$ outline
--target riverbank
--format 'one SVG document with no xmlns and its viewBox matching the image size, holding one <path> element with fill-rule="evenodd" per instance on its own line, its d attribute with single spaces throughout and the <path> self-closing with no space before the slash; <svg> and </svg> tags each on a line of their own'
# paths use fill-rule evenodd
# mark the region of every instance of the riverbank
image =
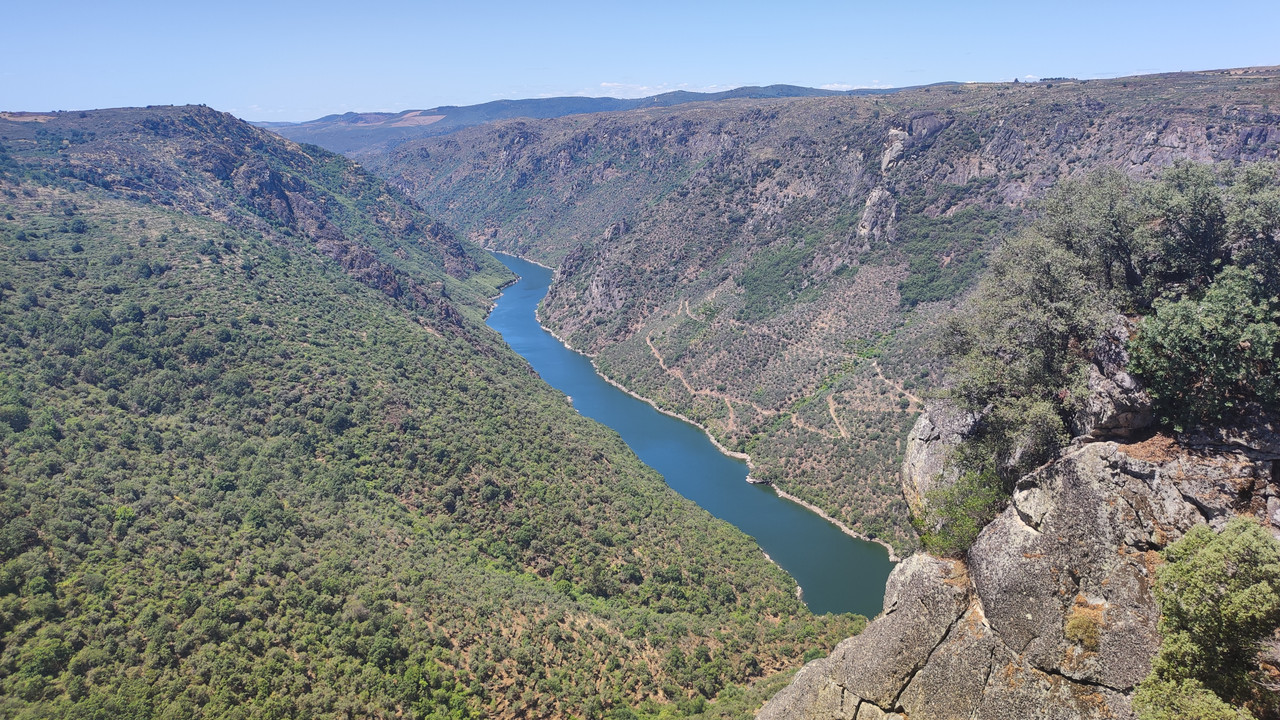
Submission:
<svg viewBox="0 0 1280 720">
<path fill-rule="evenodd" d="M 702 431 L 717 450 L 728 457 L 744 461 L 747 465 L 749 471 L 755 468 L 748 454 L 731 450 L 724 446 L 711 432 L 707 427 L 684 415 L 662 407 L 653 400 L 635 392 L 601 372 L 596 362 L 595 355 L 583 352 L 573 347 L 570 343 L 544 324 L 538 308 L 535 312 L 535 317 L 544 330 L 558 341 L 567 349 L 589 359 L 596 375 L 609 384 L 626 394 L 649 405 L 660 413 L 682 421 L 697 428 Z"/>
<path fill-rule="evenodd" d="M 595 355 L 578 350 L 543 322 L 539 306 L 535 311 L 535 317 L 541 327 L 567 349 L 589 359 L 597 376 L 622 392 L 653 407 L 656 411 L 687 423 L 701 430 L 717 450 L 729 457 L 744 461 L 747 465 L 749 471 L 755 469 L 749 454 L 730 450 L 721 443 L 706 426 L 682 414 L 662 407 L 652 399 L 637 393 L 602 372 L 597 365 Z M 886 549 L 890 562 L 896 563 L 901 561 L 892 545 L 881 539 L 871 537 L 853 530 L 841 521 L 833 517 L 820 507 L 782 490 L 772 483 L 764 483 L 769 485 L 778 496 L 801 506 L 830 523 L 847 536 L 863 541 L 876 544 Z M 546 266 L 531 260 L 526 261 L 545 267 Z M 519 257 L 505 253 L 501 253 L 513 257 Z M 753 482 L 748 475 L 748 482 Z"/>
<path fill-rule="evenodd" d="M 835 526 L 845 534 L 863 541 L 880 545 L 887 550 L 890 561 L 896 563 L 901 561 L 892 546 L 883 540 L 871 537 L 853 530 L 839 520 L 831 516 L 819 507 L 800 498 L 778 488 L 774 484 L 773 489 L 778 496 L 795 503 L 818 515 Z"/>
<path fill-rule="evenodd" d="M 484 250 L 493 254 L 499 254 L 518 259 L 538 266 L 554 272 L 557 269 L 553 267 L 532 259 L 492 248 L 484 248 Z"/>
</svg>

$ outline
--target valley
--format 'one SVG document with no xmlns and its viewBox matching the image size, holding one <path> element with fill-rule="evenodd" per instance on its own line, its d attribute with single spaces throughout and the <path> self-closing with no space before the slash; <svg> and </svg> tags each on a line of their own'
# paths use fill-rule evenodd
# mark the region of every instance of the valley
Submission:
<svg viewBox="0 0 1280 720">
<path fill-rule="evenodd" d="M 610 431 L 578 414 L 481 322 L 499 288 L 515 279 L 500 263 L 340 156 L 290 143 L 208 108 L 189 106 L 58 114 L 35 122 L 0 121 L 0 244 L 4 271 L 0 298 L 0 715 L 151 717 L 571 717 L 631 708 L 646 715 L 759 705 L 770 677 L 862 627 L 862 617 L 812 615 L 796 598 L 795 585 L 749 538 L 673 492 Z"/>
<path fill-rule="evenodd" d="M 627 102 L 555 97 L 398 113 L 354 113 L 261 128 L 203 105 L 0 113 L 0 718 L 750 718 L 1279 718 L 1280 483 L 1278 279 L 1280 67 L 1253 67 L 1093 80 L 944 84 L 880 91 L 773 86 L 703 94 L 678 91 Z"/>
<path fill-rule="evenodd" d="M 541 120 L 509 120 L 400 144 L 360 160 L 479 244 L 556 266 L 557 273 L 543 311 L 543 322 L 619 383 L 707 427 L 725 447 L 752 455 L 755 476 L 813 504 L 862 533 L 887 541 L 901 554 L 917 546 L 897 473 L 907 434 L 941 374 L 931 348 L 937 329 L 971 287 L 993 247 L 1038 214 L 1037 201 L 1056 180 L 1111 166 L 1140 177 L 1152 177 L 1176 159 L 1237 162 L 1274 158 L 1280 145 L 1280 80 L 1274 67 L 1096 80 L 935 86 L 872 96 L 736 100 Z"/>
</svg>

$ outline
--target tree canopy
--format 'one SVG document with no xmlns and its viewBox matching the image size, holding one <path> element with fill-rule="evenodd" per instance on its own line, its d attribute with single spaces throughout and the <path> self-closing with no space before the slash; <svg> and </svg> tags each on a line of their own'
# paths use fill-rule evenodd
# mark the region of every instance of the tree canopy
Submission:
<svg viewBox="0 0 1280 720">
<path fill-rule="evenodd" d="M 1088 395 L 1089 370 L 1100 335 L 1125 314 L 1136 322 L 1137 334 L 1130 342 L 1131 369 L 1149 390 L 1158 421 L 1176 431 L 1207 423 L 1231 423 L 1247 411 L 1280 413 L 1280 267 L 1277 262 L 1280 243 L 1280 169 L 1272 162 L 1238 168 L 1178 162 L 1156 181 L 1136 181 L 1112 169 L 1060 183 L 1047 197 L 1033 226 L 999 247 L 965 311 L 951 320 L 944 333 L 943 350 L 950 363 L 951 397 L 980 420 L 955 457 L 961 471 L 984 477 L 1006 493 L 1021 475 L 1056 455 L 1071 438 L 1071 419 Z M 935 547 L 964 548 L 933 531 Z M 945 518 L 921 520 L 920 527 L 946 527 Z M 945 498 L 939 498 L 937 513 L 955 515 Z M 1001 505 L 984 503 L 989 518 Z"/>
<path fill-rule="evenodd" d="M 1251 718 L 1250 708 L 1267 717 L 1280 711 L 1280 695 L 1266 687 L 1257 664 L 1258 643 L 1280 626 L 1280 543 L 1255 521 L 1239 517 L 1227 523 L 1219 534 L 1206 525 L 1197 526 L 1163 552 L 1165 563 L 1156 570 L 1155 594 L 1161 610 L 1160 630 L 1163 638 L 1149 678 L 1143 682 L 1134 701 L 1141 720 L 1163 720 L 1175 718 Z"/>
</svg>

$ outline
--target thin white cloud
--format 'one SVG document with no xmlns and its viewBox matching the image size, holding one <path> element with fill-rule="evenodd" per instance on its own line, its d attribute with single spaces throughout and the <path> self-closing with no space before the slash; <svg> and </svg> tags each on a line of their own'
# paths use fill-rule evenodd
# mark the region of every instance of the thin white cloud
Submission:
<svg viewBox="0 0 1280 720">
<path fill-rule="evenodd" d="M 868 84 L 830 83 L 817 86 L 819 89 L 835 91 L 845 91 L 861 89 L 888 89 L 894 86 L 877 81 L 873 81 Z"/>
</svg>

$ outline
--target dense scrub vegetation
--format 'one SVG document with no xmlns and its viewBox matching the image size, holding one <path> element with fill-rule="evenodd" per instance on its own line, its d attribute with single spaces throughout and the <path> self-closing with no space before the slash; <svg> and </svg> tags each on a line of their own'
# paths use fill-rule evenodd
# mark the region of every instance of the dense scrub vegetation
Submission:
<svg viewBox="0 0 1280 720">
<path fill-rule="evenodd" d="M 1280 693 L 1259 668 L 1256 659 L 1260 641 L 1269 637 L 1280 624 L 1280 542 L 1252 519 L 1236 518 L 1217 533 L 1200 524 L 1163 552 L 1165 562 L 1156 571 L 1155 593 L 1161 609 L 1160 629 L 1162 642 L 1150 676 L 1140 685 L 1133 702 L 1141 720 L 1178 720 L 1185 717 L 1209 720 L 1243 720 L 1280 715 Z"/>
<path fill-rule="evenodd" d="M 503 266 L 474 245 L 458 239 L 450 228 L 436 222 L 402 194 L 348 160 L 317 147 L 296 145 L 204 106 L 160 107 L 27 116 L 27 121 L 0 120 L 0 131 L 15 174 L 43 183 L 70 188 L 99 187 L 125 199 L 215 218 L 237 231 L 260 234 L 276 244 L 326 255 L 356 279 L 421 312 L 446 312 L 439 303 L 444 298 L 453 311 L 477 319 L 483 315 L 496 288 L 511 278 Z"/>
<path fill-rule="evenodd" d="M 174 181 L 171 205 L 115 183 L 120 168 L 57 144 L 3 155 L 0 208 L 0 550 L 0 717 L 581 717 L 748 713 L 774 685 L 745 686 L 859 630 L 861 618 L 812 617 L 794 596 L 794 584 L 744 536 L 675 495 L 608 430 L 582 419 L 466 310 L 478 286 L 448 285 L 430 302 L 394 292 L 322 248 L 311 225 L 260 230 L 188 212 L 182 203 L 217 208 L 188 181 Z M 407 284 L 418 262 L 441 278 L 450 260 L 433 254 L 430 237 L 406 231 L 395 271 Z M 103 184 L 50 172 L 64 160 L 69 168 L 100 168 Z M 132 161 L 173 173 L 139 141 Z M 280 208 L 267 203 L 255 218 L 278 221 Z M 451 312 L 450 286 L 464 309 Z M 162 124 L 167 139 L 187 131 Z"/>
<path fill-rule="evenodd" d="M 952 300 L 971 287 L 984 268 L 987 253 L 1021 222 L 1020 214 L 1006 207 L 986 208 L 976 205 L 962 208 L 952 214 L 932 216 L 926 212 L 927 206 L 940 200 L 921 191 L 902 198 L 899 204 L 898 246 L 908 265 L 908 275 L 899 285 L 900 301 L 909 307 L 924 302 Z M 992 185 L 994 178 L 974 179 L 967 186 L 943 188 L 943 193 L 954 195 L 948 205 L 963 197 L 982 192 L 981 188 Z"/>
<path fill-rule="evenodd" d="M 1280 367 L 1280 268 L 1276 255 L 1280 216 L 1280 180 L 1276 164 L 1214 167 L 1186 162 L 1176 164 L 1157 181 L 1137 182 L 1111 170 L 1061 184 L 1045 202 L 1043 215 L 1034 228 L 999 249 L 967 312 L 949 324 L 945 347 L 954 364 L 953 398 L 982 417 L 972 437 L 961 446 L 957 461 L 973 483 L 980 475 L 992 489 L 1007 491 L 1018 477 L 1052 457 L 1070 440 L 1073 415 L 1088 393 L 1087 380 L 1099 336 L 1124 314 L 1137 317 L 1131 367 L 1151 394 L 1160 422 L 1176 430 L 1239 421 L 1246 413 L 1280 411 L 1276 382 Z M 964 507 L 941 502 L 936 511 L 944 515 L 924 524 L 944 529 L 927 541 L 945 553 L 963 550 L 974 520 Z M 980 526 L 1001 503 L 983 503 Z"/>
</svg>

